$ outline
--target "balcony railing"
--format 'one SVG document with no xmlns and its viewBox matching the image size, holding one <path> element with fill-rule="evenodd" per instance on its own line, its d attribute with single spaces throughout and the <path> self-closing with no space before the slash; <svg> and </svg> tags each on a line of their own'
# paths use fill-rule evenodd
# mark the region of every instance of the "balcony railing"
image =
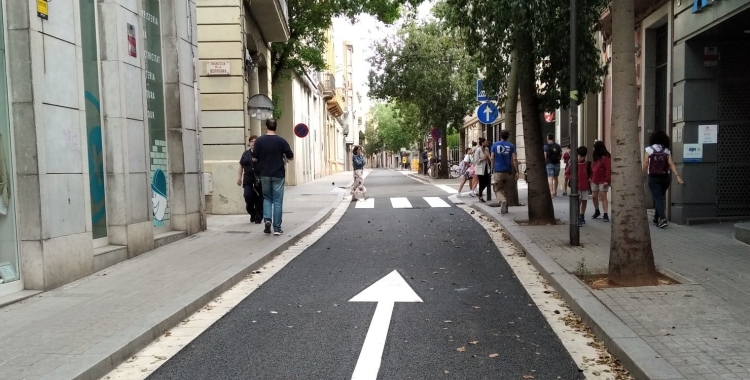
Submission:
<svg viewBox="0 0 750 380">
<path fill-rule="evenodd" d="M 329 100 L 336 95 L 336 83 L 334 74 L 325 72 L 320 73 L 320 88 L 322 93 L 325 100 Z"/>
</svg>

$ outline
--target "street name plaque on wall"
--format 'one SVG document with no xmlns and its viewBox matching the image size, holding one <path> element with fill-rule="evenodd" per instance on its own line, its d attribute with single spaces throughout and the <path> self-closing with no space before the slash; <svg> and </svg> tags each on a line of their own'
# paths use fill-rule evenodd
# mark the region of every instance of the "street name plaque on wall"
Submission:
<svg viewBox="0 0 750 380">
<path fill-rule="evenodd" d="M 209 76 L 230 75 L 230 63 L 227 59 L 223 61 L 207 61 L 206 65 L 207 67 L 207 73 Z"/>
</svg>

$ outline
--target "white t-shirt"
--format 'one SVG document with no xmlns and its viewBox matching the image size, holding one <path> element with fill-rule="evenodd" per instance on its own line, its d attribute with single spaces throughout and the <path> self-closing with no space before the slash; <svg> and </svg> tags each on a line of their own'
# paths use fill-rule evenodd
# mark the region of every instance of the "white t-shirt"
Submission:
<svg viewBox="0 0 750 380">
<path fill-rule="evenodd" d="M 654 144 L 654 145 L 646 147 L 645 149 L 646 153 L 650 156 L 655 152 L 663 152 L 668 154 L 671 155 L 671 151 L 667 148 L 666 148 L 659 144 Z M 666 173 L 670 172 L 670 168 L 666 168 Z"/>
</svg>

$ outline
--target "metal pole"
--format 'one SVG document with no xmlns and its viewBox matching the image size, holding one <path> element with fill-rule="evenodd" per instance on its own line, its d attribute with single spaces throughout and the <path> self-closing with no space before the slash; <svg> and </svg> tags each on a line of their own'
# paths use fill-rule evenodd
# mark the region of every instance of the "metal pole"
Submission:
<svg viewBox="0 0 750 380">
<path fill-rule="evenodd" d="M 492 200 L 492 183 L 491 177 L 492 179 L 492 174 L 490 174 L 490 185 L 487 187 L 486 192 L 486 200 L 488 201 Z M 491 130 L 492 126 L 489 124 L 484 124 L 485 128 L 485 135 L 488 142 L 490 141 L 491 135 Z M 494 173 L 494 163 L 490 163 L 490 173 Z"/>
<path fill-rule="evenodd" d="M 570 184 L 571 190 L 569 199 L 570 203 L 569 208 L 570 218 L 570 242 L 571 246 L 576 246 L 580 245 L 580 232 L 578 224 L 579 214 L 579 205 L 580 195 L 578 189 L 578 160 L 576 151 L 578 146 L 578 115 L 577 68 L 577 0 L 570 0 L 570 98 L 570 117 L 569 130 L 571 154 L 569 165 L 572 164 L 570 174 Z"/>
</svg>

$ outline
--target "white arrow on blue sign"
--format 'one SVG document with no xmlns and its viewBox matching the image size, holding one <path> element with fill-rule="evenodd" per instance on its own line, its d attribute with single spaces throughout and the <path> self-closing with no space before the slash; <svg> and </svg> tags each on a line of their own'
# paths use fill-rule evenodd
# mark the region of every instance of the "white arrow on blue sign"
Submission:
<svg viewBox="0 0 750 380">
<path fill-rule="evenodd" d="M 487 96 L 486 92 L 483 88 L 483 83 L 482 79 L 478 79 L 477 82 L 477 101 L 482 102 L 488 101 L 489 97 Z"/>
<path fill-rule="evenodd" d="M 499 116 L 499 111 L 497 107 L 494 103 L 488 102 L 489 103 L 484 103 L 478 108 L 477 112 L 477 116 L 479 121 L 485 124 L 491 124 L 495 122 Z"/>
</svg>

